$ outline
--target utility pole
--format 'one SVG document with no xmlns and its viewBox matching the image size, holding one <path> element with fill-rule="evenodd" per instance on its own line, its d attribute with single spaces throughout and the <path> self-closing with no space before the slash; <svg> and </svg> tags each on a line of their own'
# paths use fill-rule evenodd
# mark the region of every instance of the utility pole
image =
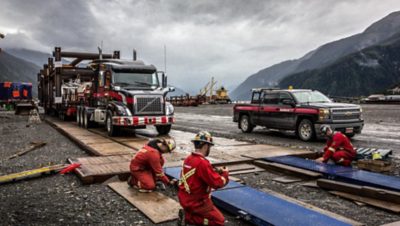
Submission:
<svg viewBox="0 0 400 226">
<path fill-rule="evenodd" d="M 164 73 L 167 74 L 167 69 L 166 62 L 167 60 L 166 57 L 167 59 L 166 54 L 166 46 L 164 43 Z"/>
</svg>

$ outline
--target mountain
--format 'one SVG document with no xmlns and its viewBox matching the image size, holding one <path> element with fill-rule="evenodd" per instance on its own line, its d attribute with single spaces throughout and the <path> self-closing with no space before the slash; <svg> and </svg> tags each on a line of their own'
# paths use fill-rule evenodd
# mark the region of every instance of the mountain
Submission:
<svg viewBox="0 0 400 226">
<path fill-rule="evenodd" d="M 10 54 L 3 50 L 0 54 L 0 81 L 23 82 L 31 82 L 33 86 L 32 87 L 32 92 L 34 96 L 37 96 L 37 73 L 39 72 L 40 68 L 36 65 L 32 63 L 16 57 Z"/>
<path fill-rule="evenodd" d="M 361 33 L 349 37 L 325 44 L 310 52 L 298 59 L 283 62 L 264 69 L 250 76 L 233 91 L 231 95 L 232 99 L 237 100 L 245 100 L 250 98 L 251 88 L 262 87 L 272 87 L 277 86 L 280 81 L 289 75 L 303 72 L 307 70 L 312 70 L 328 66 L 337 60 L 349 54 L 357 52 L 365 48 L 379 44 L 395 34 L 400 30 L 400 11 L 392 13 L 371 25 Z"/>
<path fill-rule="evenodd" d="M 14 56 L 24 60 L 32 63 L 40 67 L 43 67 L 43 64 L 45 64 L 48 62 L 48 58 L 53 56 L 50 54 L 41 52 L 27 49 L 15 48 L 9 48 L 11 49 L 6 49 L 6 52 Z"/>
<path fill-rule="evenodd" d="M 374 93 L 381 93 L 390 87 L 400 83 L 400 32 L 378 45 L 366 48 L 360 51 L 348 55 L 339 59 L 328 66 L 318 69 L 310 70 L 291 75 L 283 79 L 280 83 L 280 87 L 285 88 L 292 85 L 297 88 L 317 89 L 331 96 L 340 96 L 344 97 L 355 96 L 367 96 Z"/>
</svg>

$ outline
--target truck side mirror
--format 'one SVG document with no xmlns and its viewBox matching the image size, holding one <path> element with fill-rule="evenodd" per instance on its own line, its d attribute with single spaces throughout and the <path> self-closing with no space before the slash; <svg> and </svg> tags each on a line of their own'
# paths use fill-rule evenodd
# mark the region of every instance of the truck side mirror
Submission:
<svg viewBox="0 0 400 226">
<path fill-rule="evenodd" d="M 163 72 L 163 87 L 167 87 L 167 77 Z"/>
</svg>

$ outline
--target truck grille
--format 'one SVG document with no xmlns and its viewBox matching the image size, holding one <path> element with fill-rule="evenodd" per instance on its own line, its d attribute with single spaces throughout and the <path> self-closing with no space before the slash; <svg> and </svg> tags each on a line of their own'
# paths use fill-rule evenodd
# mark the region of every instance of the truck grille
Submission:
<svg viewBox="0 0 400 226">
<path fill-rule="evenodd" d="M 353 108 L 349 109 L 332 109 L 332 120 L 335 121 L 352 121 L 360 119 L 361 113 L 359 108 Z"/>
<path fill-rule="evenodd" d="M 162 114 L 164 113 L 163 108 L 163 97 L 161 96 L 135 96 L 135 101 L 134 99 L 135 107 L 135 114 L 139 115 L 152 114 Z"/>
</svg>

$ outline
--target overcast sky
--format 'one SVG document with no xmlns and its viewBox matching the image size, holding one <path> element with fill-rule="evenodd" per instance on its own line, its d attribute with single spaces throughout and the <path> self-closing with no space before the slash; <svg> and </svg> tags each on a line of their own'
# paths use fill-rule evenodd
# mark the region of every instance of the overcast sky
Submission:
<svg viewBox="0 0 400 226">
<path fill-rule="evenodd" d="M 132 58 L 132 48 L 137 49 L 139 58 L 150 64 L 154 64 L 160 70 L 164 70 L 164 44 L 167 49 L 167 72 L 170 83 L 189 91 L 198 91 L 213 75 L 220 84 L 230 87 L 237 85 L 250 75 L 262 69 L 285 60 L 298 58 L 323 44 L 361 32 L 372 23 L 392 12 L 400 9 L 400 0 L 283 0 L 266 1 L 238 0 L 204 0 L 200 1 L 174 0 L 57 0 L 0 0 L 0 33 L 6 34 L 6 38 L 0 42 L 0 47 L 18 47 L 32 49 L 50 53 L 56 46 L 60 46 L 65 50 L 79 50 L 95 52 L 103 39 L 104 51 L 120 50 L 123 58 Z"/>
</svg>

